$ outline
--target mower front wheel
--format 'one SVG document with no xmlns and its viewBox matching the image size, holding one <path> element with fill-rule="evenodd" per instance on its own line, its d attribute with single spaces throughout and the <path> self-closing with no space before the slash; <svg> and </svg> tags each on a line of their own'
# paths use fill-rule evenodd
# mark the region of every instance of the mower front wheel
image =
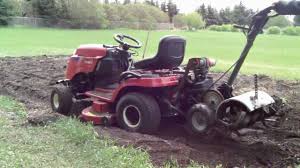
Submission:
<svg viewBox="0 0 300 168">
<path fill-rule="evenodd" d="M 71 89 L 67 87 L 63 86 L 61 87 L 56 87 L 52 90 L 51 97 L 50 101 L 51 105 L 53 111 L 64 115 L 68 115 L 72 106 L 72 101 L 73 95 Z"/>
<path fill-rule="evenodd" d="M 146 94 L 136 93 L 128 93 L 122 97 L 118 103 L 116 108 L 117 118 L 118 124 L 123 128 L 129 131 L 134 132 L 139 132 L 149 134 L 154 133 L 158 128 L 160 124 L 161 119 L 161 115 L 159 106 L 157 102 L 154 97 L 151 96 Z"/>
</svg>

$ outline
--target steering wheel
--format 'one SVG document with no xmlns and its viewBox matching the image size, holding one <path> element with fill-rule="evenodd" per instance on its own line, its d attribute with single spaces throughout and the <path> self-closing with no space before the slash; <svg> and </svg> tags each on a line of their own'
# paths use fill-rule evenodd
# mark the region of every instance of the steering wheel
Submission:
<svg viewBox="0 0 300 168">
<path fill-rule="evenodd" d="M 124 50 L 129 50 L 127 49 L 133 48 L 137 49 L 142 47 L 142 43 L 138 40 L 128 35 L 120 34 L 115 34 L 114 36 L 114 40 L 120 44 Z M 130 43 L 129 43 L 125 41 L 127 39 L 131 41 L 135 43 L 134 44 Z"/>
</svg>

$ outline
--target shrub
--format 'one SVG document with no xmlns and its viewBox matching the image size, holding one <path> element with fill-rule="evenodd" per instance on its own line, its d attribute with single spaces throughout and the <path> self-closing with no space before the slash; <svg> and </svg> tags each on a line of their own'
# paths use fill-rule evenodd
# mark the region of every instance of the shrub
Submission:
<svg viewBox="0 0 300 168">
<path fill-rule="evenodd" d="M 208 27 L 208 30 L 215 31 L 217 31 L 218 27 L 217 25 L 212 25 Z"/>
<path fill-rule="evenodd" d="M 236 28 L 232 25 L 231 32 L 240 32 L 240 30 Z"/>
<path fill-rule="evenodd" d="M 225 25 L 221 25 L 220 27 L 220 30 L 226 32 L 231 32 L 232 26 L 233 25 L 227 25 L 229 24 Z"/>
<path fill-rule="evenodd" d="M 208 30 L 222 32 L 236 32 L 240 31 L 232 26 L 234 25 L 227 24 L 225 25 L 212 25 L 208 27 Z"/>
<path fill-rule="evenodd" d="M 205 24 L 205 22 L 203 20 L 201 15 L 195 12 L 193 13 L 187 14 L 184 18 L 189 29 L 190 30 L 203 28 Z"/>
<path fill-rule="evenodd" d="M 276 26 L 271 26 L 273 27 L 269 27 L 267 30 L 267 34 L 281 34 L 281 30 L 280 27 Z"/>
<path fill-rule="evenodd" d="M 299 36 L 300 36 L 300 31 L 298 27 L 288 27 L 282 30 L 282 31 L 284 35 Z"/>
<path fill-rule="evenodd" d="M 269 19 L 269 20 L 265 26 L 265 28 L 274 27 L 272 26 L 277 26 L 281 28 L 286 28 L 284 27 L 290 26 L 292 25 L 291 21 L 285 16 L 276 16 L 278 17 L 273 17 Z"/>
</svg>

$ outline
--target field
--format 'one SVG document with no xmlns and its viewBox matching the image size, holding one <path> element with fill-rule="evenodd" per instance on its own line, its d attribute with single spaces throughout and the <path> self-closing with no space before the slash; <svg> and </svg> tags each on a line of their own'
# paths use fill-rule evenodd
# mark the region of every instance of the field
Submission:
<svg viewBox="0 0 300 168">
<path fill-rule="evenodd" d="M 264 127 L 260 122 L 245 131 L 249 133 L 239 137 L 232 137 L 221 134 L 211 134 L 199 137 L 188 135 L 183 126 L 177 120 L 163 119 L 158 132 L 152 135 L 147 135 L 128 132 L 117 127 L 110 127 L 94 126 L 53 113 L 49 105 L 50 93 L 56 81 L 63 78 L 66 66 L 67 55 L 71 55 L 74 49 L 81 44 L 92 43 L 98 43 L 115 44 L 112 37 L 114 33 L 120 32 L 132 35 L 144 42 L 148 32 L 122 29 L 116 30 L 71 30 L 16 28 L 0 28 L 0 148 L 0 167 L 167 167 L 202 167 L 206 165 L 211 167 L 284 167 L 300 165 L 300 75 L 300 61 L 297 57 L 300 50 L 297 45 L 300 41 L 299 37 L 263 35 L 259 37 L 243 68 L 243 74 L 237 78 L 234 94 L 238 95 L 253 89 L 253 76 L 248 74 L 259 73 L 259 89 L 281 97 L 291 108 L 282 112 L 288 112 L 283 124 L 279 127 Z M 187 46 L 186 59 L 197 56 L 207 56 L 218 59 L 218 65 L 210 75 L 217 78 L 221 75 L 218 71 L 224 71 L 236 60 L 245 43 L 245 39 L 241 33 L 225 33 L 205 31 L 192 32 L 178 31 L 157 31 L 151 33 L 146 57 L 150 57 L 155 54 L 159 40 L 163 36 L 169 34 L 175 34 L 183 36 L 188 40 Z M 140 55 L 137 60 L 142 58 L 143 49 L 139 49 Z"/>
<path fill-rule="evenodd" d="M 46 55 L 68 55 L 72 54 L 73 50 L 81 44 L 96 43 L 115 44 L 112 37 L 114 33 L 122 33 L 131 35 L 145 43 L 147 35 L 146 31 L 129 30 L 125 29 L 111 30 L 70 30 L 48 29 L 14 28 L 0 28 L 0 56 L 23 56 Z M 245 65 L 242 69 L 242 73 L 253 74 L 265 74 L 282 79 L 300 79 L 299 75 L 300 71 L 299 47 L 300 37 L 269 35 L 260 35 L 246 61 Z M 162 36 L 170 34 L 180 35 L 186 38 L 188 42 L 187 44 L 186 59 L 190 57 L 201 56 L 216 58 L 218 61 L 218 65 L 213 71 L 224 71 L 234 63 L 243 48 L 246 39 L 242 33 L 228 33 L 205 31 L 192 32 L 178 31 L 158 31 L 151 32 L 147 50 L 146 57 L 150 57 L 155 54 L 159 40 Z M 139 50 L 140 56 L 136 59 L 140 59 L 143 52 L 143 48 Z"/>
<path fill-rule="evenodd" d="M 125 158 L 115 162 L 116 156 L 108 151 L 109 156 L 105 159 L 112 159 L 112 163 L 107 165 L 107 167 L 114 167 L 114 163 L 124 163 L 125 165 L 133 159 L 137 159 L 136 166 L 141 167 L 140 161 L 146 161 L 149 156 L 142 153 L 138 153 L 142 158 L 136 158 L 136 153 L 131 150 L 132 146 L 138 149 L 146 150 L 150 157 L 152 164 L 157 167 L 164 166 L 166 162 L 177 160 L 177 163 L 182 167 L 189 165 L 191 160 L 195 162 L 213 167 L 220 165 L 227 167 L 286 167 L 289 165 L 300 164 L 300 119 L 299 115 L 300 109 L 300 82 L 294 81 L 272 80 L 274 79 L 264 76 L 259 76 L 259 87 L 272 95 L 277 95 L 283 98 L 291 105 L 292 109 L 288 114 L 286 121 L 281 127 L 269 128 L 265 128 L 259 123 L 250 129 L 255 131 L 237 139 L 233 139 L 220 135 L 209 135 L 201 137 L 189 136 L 182 125 L 172 120 L 162 120 L 159 131 L 153 135 L 147 135 L 136 133 L 131 133 L 116 127 L 104 127 L 98 126 L 94 127 L 95 131 L 100 135 L 105 135 L 113 140 L 117 146 L 129 146 L 130 148 L 126 150 L 121 149 L 120 157 Z M 56 116 L 52 112 L 49 106 L 49 98 L 52 87 L 56 80 L 64 78 L 64 70 L 66 58 L 61 56 L 55 57 L 5 58 L 0 59 L 0 94 L 8 95 L 25 104 L 30 120 L 35 120 L 34 123 L 41 123 L 41 121 L 48 121 L 47 117 Z M 18 151 L 33 151 L 37 148 L 42 150 L 36 159 L 41 158 L 41 162 L 50 155 L 45 162 L 50 161 L 45 165 L 55 164 L 56 159 L 52 155 L 57 149 L 61 150 L 64 145 L 55 144 L 68 141 L 71 138 L 76 141 L 78 132 L 81 138 L 86 140 L 94 137 L 89 134 L 82 134 L 81 125 L 77 122 L 72 121 L 70 125 L 68 123 L 65 129 L 60 130 L 65 127 L 59 127 L 59 133 L 52 132 L 53 126 L 52 124 L 46 127 L 34 127 L 21 124 L 16 124 L 16 120 L 12 120 L 10 129 L 1 129 L 0 142 L 3 146 L 12 145 L 7 148 L 3 148 L 3 154 L 8 157 L 5 163 L 10 164 L 10 159 L 27 159 L 23 155 L 19 155 Z M 91 160 L 98 161 L 103 157 L 97 155 L 97 150 L 104 147 L 96 145 L 93 149 L 92 146 L 95 141 L 88 141 L 88 147 L 83 148 L 82 143 L 76 145 L 73 143 L 66 145 L 65 149 L 69 152 L 63 154 L 60 163 L 66 162 L 66 167 L 73 167 L 69 164 L 82 160 L 82 164 L 91 164 Z M 252 83 L 254 78 L 251 76 L 240 75 L 237 81 L 238 85 L 235 88 L 235 94 L 243 93 L 253 89 Z M 85 156 L 92 155 L 92 158 L 88 157 L 90 160 L 82 159 L 74 160 L 70 159 L 70 151 L 76 156 L 83 150 L 89 153 L 83 155 Z M 15 135 L 29 135 L 20 139 L 12 141 Z M 33 141 L 36 146 L 26 145 L 28 141 Z M 27 162 L 34 164 L 30 155 Z M 0 100 L 0 104 L 6 104 L 7 101 Z M 49 148 L 53 143 L 55 148 Z M 7 153 L 11 153 L 11 156 L 5 155 Z M 41 137 L 41 141 L 37 138 L 33 137 Z M 42 138 L 47 135 L 48 139 Z M 63 125 L 69 122 L 62 122 Z M 4 123 L 3 128 L 7 128 Z M 10 145 L 10 141 L 15 142 Z M 211 74 L 217 76 L 220 74 Z M 74 150 L 68 150 L 74 147 Z M 8 109 L 7 112 L 12 111 Z"/>
</svg>

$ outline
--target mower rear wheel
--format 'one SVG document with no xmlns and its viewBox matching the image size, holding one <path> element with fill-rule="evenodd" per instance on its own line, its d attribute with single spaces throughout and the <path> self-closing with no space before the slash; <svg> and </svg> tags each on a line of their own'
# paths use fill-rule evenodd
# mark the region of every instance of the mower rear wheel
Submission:
<svg viewBox="0 0 300 168">
<path fill-rule="evenodd" d="M 64 115 L 68 115 L 72 106 L 72 101 L 73 95 L 71 89 L 67 87 L 63 86 L 61 87 L 57 87 L 52 90 L 51 97 L 50 101 L 51 105 L 53 111 Z"/>
<path fill-rule="evenodd" d="M 117 105 L 116 110 L 118 124 L 123 128 L 129 131 L 134 132 L 139 132 L 149 134 L 156 132 L 160 124 L 161 119 L 161 115 L 159 106 L 154 97 L 151 96 L 146 94 L 136 93 L 128 93 L 121 98 Z"/>
<path fill-rule="evenodd" d="M 189 111 L 187 117 L 187 121 L 186 126 L 187 132 L 193 135 L 202 135 L 206 133 L 209 129 L 215 122 L 215 119 L 213 111 L 206 105 L 202 104 L 195 104 Z"/>
</svg>

